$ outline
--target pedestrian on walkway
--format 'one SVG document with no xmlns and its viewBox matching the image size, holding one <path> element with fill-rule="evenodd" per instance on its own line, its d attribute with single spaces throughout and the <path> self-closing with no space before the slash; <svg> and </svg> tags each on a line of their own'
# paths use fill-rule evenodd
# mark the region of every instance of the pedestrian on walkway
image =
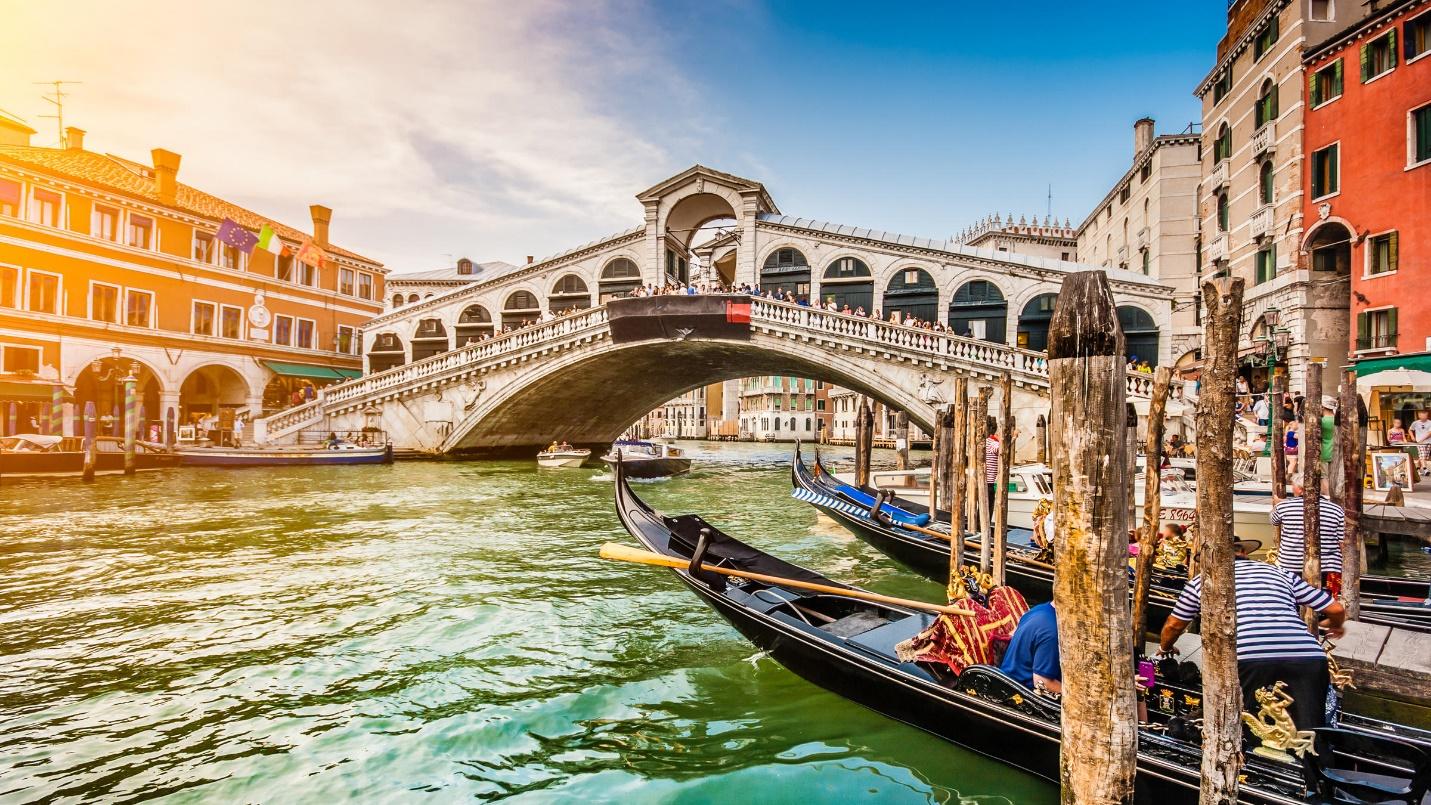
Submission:
<svg viewBox="0 0 1431 805">
<path fill-rule="evenodd" d="M 1428 466 L 1431 462 L 1431 412 L 1423 410 L 1417 412 L 1417 417 L 1410 427 L 1410 433 L 1412 440 L 1418 448 L 1419 462 L 1422 472 L 1426 471 Z"/>
</svg>

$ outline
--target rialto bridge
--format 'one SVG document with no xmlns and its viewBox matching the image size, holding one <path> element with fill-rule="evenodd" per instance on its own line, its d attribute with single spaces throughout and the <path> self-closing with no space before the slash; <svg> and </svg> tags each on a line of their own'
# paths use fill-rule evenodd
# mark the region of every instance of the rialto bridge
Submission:
<svg viewBox="0 0 1431 805">
<path fill-rule="evenodd" d="M 1027 435 L 1038 413 L 1046 412 L 1046 374 L 1042 358 L 1049 318 L 1063 277 L 1086 266 L 784 216 L 760 183 L 696 166 L 637 195 L 645 210 L 644 225 L 525 266 L 519 270 L 392 310 L 365 325 L 362 342 L 368 372 L 363 378 L 323 389 L 317 401 L 261 421 L 255 435 L 273 442 L 292 441 L 303 431 L 384 429 L 399 447 L 436 451 L 486 452 L 540 446 L 555 438 L 588 445 L 609 442 L 647 411 L 688 390 L 720 380 L 767 374 L 803 376 L 847 386 L 902 410 L 927 431 L 947 378 L 959 373 L 989 383 L 1005 368 L 1015 377 L 1015 410 Z M 748 327 L 738 338 L 675 334 L 630 342 L 612 338 L 605 303 L 642 285 L 669 282 L 748 284 L 883 314 L 894 312 L 948 322 L 959 335 L 942 334 L 761 299 L 751 299 Z M 1131 354 L 1168 363 L 1172 291 L 1140 273 L 1107 271 Z M 1146 396 L 1147 375 L 1129 375 L 1130 397 Z M 710 222 L 721 222 L 723 234 L 702 244 L 696 236 Z"/>
</svg>

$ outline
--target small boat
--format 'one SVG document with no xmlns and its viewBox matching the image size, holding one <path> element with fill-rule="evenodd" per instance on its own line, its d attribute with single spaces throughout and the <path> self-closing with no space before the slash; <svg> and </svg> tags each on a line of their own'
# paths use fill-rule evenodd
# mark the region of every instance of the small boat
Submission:
<svg viewBox="0 0 1431 805">
<path fill-rule="evenodd" d="M 177 451 L 180 463 L 185 466 L 223 466 L 228 467 L 269 466 L 355 465 L 392 463 L 393 457 L 391 445 L 367 446 L 342 441 L 330 445 L 310 446 L 184 448 Z"/>
<path fill-rule="evenodd" d="M 590 458 L 591 450 L 582 448 L 575 448 L 569 445 L 563 444 L 559 446 L 554 445 L 537 454 L 537 463 L 539 467 L 550 468 L 579 468 Z"/>
<path fill-rule="evenodd" d="M 723 533 L 696 515 L 664 516 L 639 499 L 626 481 L 622 465 L 616 465 L 616 511 L 624 528 L 648 550 L 691 566 L 672 571 L 682 583 L 760 649 L 791 672 L 842 697 L 1041 778 L 1058 782 L 1061 709 L 1059 702 L 1032 691 L 990 665 L 971 665 L 956 675 L 943 666 L 900 660 L 894 647 L 932 624 L 933 614 L 770 582 L 721 577 L 698 568 L 711 565 L 853 590 L 804 567 L 788 563 Z M 1139 802 L 1185 802 L 1195 800 L 1200 784 L 1201 746 L 1182 735 L 1198 733 L 1187 725 L 1200 690 L 1180 688 L 1171 714 L 1150 705 L 1150 722 L 1139 730 L 1136 785 Z M 1377 770 L 1398 778 L 1427 772 L 1390 761 L 1388 746 L 1431 748 L 1431 732 L 1343 713 L 1340 731 L 1366 740 L 1365 758 L 1324 749 L 1314 762 L 1331 765 L 1339 760 L 1387 763 Z M 1239 794 L 1242 802 L 1287 805 L 1307 801 L 1301 767 L 1247 753 Z M 1157 684 L 1169 688 L 1175 685 L 1160 675 Z"/>
<path fill-rule="evenodd" d="M 648 441 L 630 440 L 619 440 L 613 444 L 611 451 L 602 457 L 603 461 L 614 468 L 620 455 L 627 477 L 648 479 L 673 476 L 687 472 L 691 469 L 691 460 L 684 456 L 682 449 L 669 444 Z"/>
<path fill-rule="evenodd" d="M 65 437 L 57 435 L 18 434 L 0 438 L 0 477 L 55 477 L 82 476 L 84 468 L 83 438 L 78 437 Z M 95 439 L 95 474 L 100 475 L 122 474 L 124 470 L 124 438 L 114 436 L 100 436 Z M 178 466 L 178 457 L 160 444 L 144 441 L 135 441 L 135 471 L 150 471 Z"/>
</svg>

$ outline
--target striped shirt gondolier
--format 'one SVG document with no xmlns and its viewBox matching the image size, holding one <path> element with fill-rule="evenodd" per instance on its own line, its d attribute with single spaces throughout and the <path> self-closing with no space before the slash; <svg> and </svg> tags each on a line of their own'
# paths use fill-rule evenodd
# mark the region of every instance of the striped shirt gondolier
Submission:
<svg viewBox="0 0 1431 805">
<path fill-rule="evenodd" d="M 1304 502 L 1302 498 L 1295 497 L 1286 499 L 1275 505 L 1270 514 L 1271 524 L 1281 526 L 1277 565 L 1287 572 L 1300 576 L 1303 571 L 1306 540 L 1304 524 Z M 1341 507 L 1324 495 L 1320 499 L 1320 569 L 1322 573 L 1340 573 L 1342 569 L 1341 542 L 1344 530 L 1345 514 Z"/>
<path fill-rule="evenodd" d="M 996 484 L 998 481 L 998 466 L 1000 450 L 1000 442 L 995 438 L 991 437 L 986 439 L 985 454 L 985 480 L 987 484 Z"/>
<path fill-rule="evenodd" d="M 1326 655 L 1316 638 L 1312 636 L 1298 614 L 1299 603 L 1321 613 L 1336 600 L 1325 591 L 1314 588 L 1297 576 L 1291 576 L 1272 565 L 1239 557 L 1235 564 L 1235 592 L 1237 660 L 1324 659 Z M 1180 620 L 1191 621 L 1200 613 L 1203 576 L 1199 575 L 1186 584 L 1171 614 Z"/>
</svg>

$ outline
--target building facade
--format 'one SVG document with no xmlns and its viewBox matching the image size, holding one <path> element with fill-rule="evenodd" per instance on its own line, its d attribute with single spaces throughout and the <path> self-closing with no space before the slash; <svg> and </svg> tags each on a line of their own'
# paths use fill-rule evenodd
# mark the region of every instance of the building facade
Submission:
<svg viewBox="0 0 1431 805">
<path fill-rule="evenodd" d="M 425 271 L 388 274 L 386 278 L 387 310 L 391 311 L 474 283 L 497 277 L 515 270 L 519 267 L 503 261 L 476 262 L 464 257 L 457 260 L 454 266 Z"/>
<path fill-rule="evenodd" d="M 1015 253 L 1065 262 L 1078 262 L 1077 234 L 1067 219 L 1061 224 L 1050 216 L 1045 216 L 1041 224 L 1036 215 L 1031 222 L 1023 215 L 1016 224 L 1011 214 L 1006 218 L 997 214 L 989 216 L 954 236 L 952 240 L 970 247 L 988 249 L 998 252 Z"/>
<path fill-rule="evenodd" d="M 1146 117 L 1135 122 L 1132 164 L 1078 229 L 1077 252 L 1083 262 L 1133 271 L 1161 280 L 1174 289 L 1172 316 L 1171 353 L 1178 364 L 1192 364 L 1201 341 L 1198 295 L 1198 221 L 1197 194 L 1201 175 L 1199 154 L 1200 136 L 1192 125 L 1180 134 L 1155 135 L 1155 121 Z M 1159 359 L 1155 342 L 1149 344 L 1146 334 L 1156 329 L 1150 317 L 1132 308 L 1120 311 L 1126 335 L 1139 343 L 1128 352 L 1155 365 Z"/>
<path fill-rule="evenodd" d="M 820 396 L 829 397 L 824 383 L 806 378 L 778 376 L 747 377 L 739 381 L 741 438 L 759 441 L 816 441 L 820 439 L 821 420 L 817 411 L 817 401 Z"/>
<path fill-rule="evenodd" d="M 226 423 L 239 414 L 256 415 L 288 406 L 304 384 L 321 385 L 361 373 L 360 327 L 383 309 L 384 266 L 329 242 L 330 209 L 314 204 L 309 233 L 283 225 L 177 181 L 181 155 L 155 148 L 151 165 L 84 149 L 82 130 L 70 128 L 63 148 L 30 147 L 32 130 L 16 119 L 0 118 L 0 408 L 16 408 L 19 430 L 52 428 L 46 413 L 56 387 L 65 401 L 64 432 L 73 432 L 75 412 L 94 401 L 100 417 L 116 417 L 124 378 L 133 373 L 148 432 L 173 412 L 180 426 L 208 414 Z M 226 218 L 255 234 L 267 223 L 285 248 L 278 255 L 257 247 L 248 254 L 218 239 L 218 229 Z M 298 261 L 294 255 L 309 240 L 327 254 L 320 268 Z"/>
</svg>

